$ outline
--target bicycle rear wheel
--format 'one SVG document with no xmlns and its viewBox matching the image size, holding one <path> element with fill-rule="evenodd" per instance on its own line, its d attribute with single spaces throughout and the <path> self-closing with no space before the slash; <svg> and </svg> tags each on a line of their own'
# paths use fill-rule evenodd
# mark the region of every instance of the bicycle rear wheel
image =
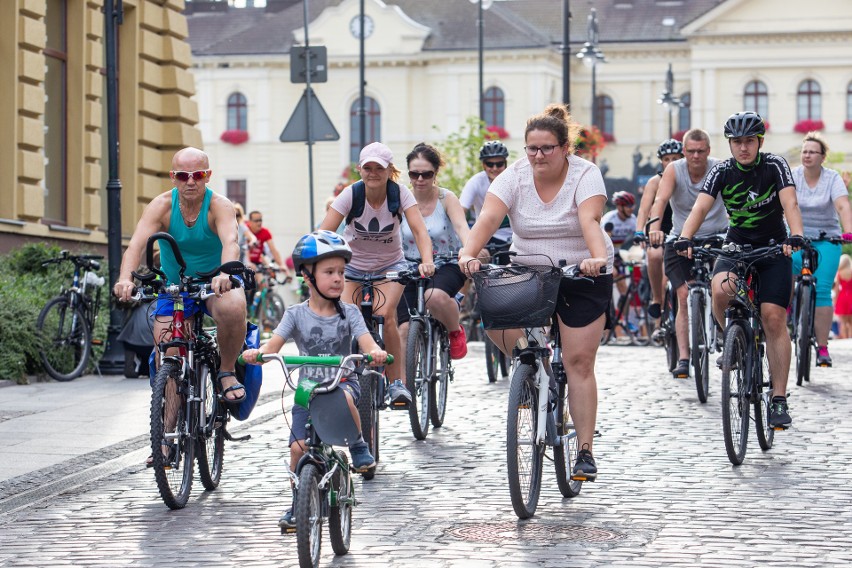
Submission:
<svg viewBox="0 0 852 568">
<path fill-rule="evenodd" d="M 753 404 L 754 420 L 758 442 L 761 449 L 765 451 L 771 449 L 773 444 L 775 431 L 773 427 L 769 425 L 768 420 L 770 406 L 774 391 L 771 387 L 768 360 L 764 353 L 760 358 L 760 364 L 755 365 L 755 372 L 754 376 L 756 396 Z M 767 390 L 763 389 L 768 386 Z"/>
<path fill-rule="evenodd" d="M 705 298 L 702 289 L 695 289 L 689 293 L 690 325 L 690 337 L 691 341 L 690 350 L 691 359 L 698 397 L 701 403 L 707 403 L 709 392 L 709 368 L 710 348 L 705 317 Z"/>
<path fill-rule="evenodd" d="M 377 391 L 377 375 L 371 372 L 359 376 L 359 381 L 361 393 L 358 405 L 359 414 L 363 439 L 370 449 L 375 461 L 379 462 L 379 411 L 376 403 Z M 374 478 L 376 467 L 361 473 L 365 481 Z"/>
<path fill-rule="evenodd" d="M 338 449 L 337 456 L 344 468 L 339 468 L 332 477 L 331 482 L 334 493 L 329 513 L 329 535 L 333 550 L 338 555 L 348 554 L 351 542 L 352 512 L 354 501 L 354 492 L 351 478 L 348 472 L 348 460 L 345 453 Z"/>
<path fill-rule="evenodd" d="M 519 518 L 526 519 L 534 515 L 540 494 L 543 454 L 543 446 L 536 443 L 536 437 L 538 421 L 538 391 L 535 384 L 536 372 L 532 365 L 520 364 L 516 368 L 512 378 L 508 401 L 507 428 L 507 464 L 509 491 L 513 508 Z"/>
<path fill-rule="evenodd" d="M 484 335 L 485 354 L 487 375 L 489 383 L 493 383 L 497 381 L 498 375 L 501 365 L 501 361 L 500 361 L 502 353 L 499 349 L 487 335 Z"/>
<path fill-rule="evenodd" d="M 426 440 L 430 423 L 429 414 L 431 405 L 430 400 L 431 393 L 429 371 L 430 355 L 428 347 L 427 331 L 423 321 L 412 319 L 409 324 L 409 328 L 406 352 L 406 387 L 412 395 L 413 400 L 408 409 L 409 418 L 413 435 L 418 440 Z"/>
<path fill-rule="evenodd" d="M 566 384 L 560 383 L 557 390 L 557 404 L 555 417 L 557 435 L 561 437 L 562 443 L 554 445 L 553 451 L 557 482 L 561 494 L 566 498 L 570 498 L 579 494 L 582 488 L 582 481 L 571 479 L 575 460 L 579 450 L 577 435 L 570 415 Z"/>
<path fill-rule="evenodd" d="M 214 386 L 214 379 L 213 375 L 216 371 L 206 363 L 199 366 L 199 384 L 203 390 L 204 404 L 200 406 L 202 413 L 197 434 L 196 460 L 198 465 L 199 476 L 205 489 L 211 491 L 218 487 L 221 477 L 224 459 L 224 431 L 226 420 L 226 415 L 224 409 L 218 399 Z"/>
<path fill-rule="evenodd" d="M 449 385 L 453 377 L 453 371 L 449 351 L 449 339 L 446 331 L 443 326 L 433 325 L 433 344 L 435 351 L 436 366 L 433 379 L 430 383 L 430 417 L 433 427 L 437 428 L 442 427 L 446 413 Z"/>
<path fill-rule="evenodd" d="M 795 341 L 796 363 L 796 385 L 801 386 L 804 381 L 809 381 L 811 353 L 811 338 L 813 330 L 814 298 L 814 290 L 811 284 L 802 283 L 798 288 L 798 317 L 796 318 Z"/>
<path fill-rule="evenodd" d="M 746 333 L 739 323 L 731 324 L 726 333 L 723 360 L 721 397 L 723 430 L 726 452 L 732 464 L 740 465 L 743 461 L 746 452 L 749 415 L 748 373 L 750 372 L 750 365 Z"/>
<path fill-rule="evenodd" d="M 665 290 L 661 321 L 664 328 L 664 345 L 667 355 L 668 368 L 670 372 L 674 370 L 678 363 L 679 353 L 679 349 L 678 342 L 675 330 L 675 320 L 677 312 L 677 300 L 669 284 Z"/>
<path fill-rule="evenodd" d="M 39 355 L 45 371 L 56 381 L 70 381 L 82 375 L 87 367 L 90 355 L 91 331 L 79 306 L 71 307 L 68 296 L 58 296 L 47 303 L 40 313 L 37 320 L 37 329 L 39 340 Z"/>
<path fill-rule="evenodd" d="M 186 505 L 191 489 L 193 478 L 193 467 L 195 444 L 188 434 L 186 406 L 183 400 L 184 394 L 180 385 L 183 379 L 181 369 L 177 364 L 171 361 L 165 361 L 155 376 L 152 392 L 150 420 L 153 468 L 157 485 L 161 496 L 166 505 L 172 509 L 181 509 Z M 166 417 L 174 413 L 174 425 L 168 424 L 173 421 Z M 168 400 L 172 407 L 167 407 L 167 391 L 169 395 Z M 169 455 L 163 454 L 165 449 Z"/>
<path fill-rule="evenodd" d="M 260 318 L 262 321 L 262 330 L 269 332 L 274 330 L 282 319 L 286 309 L 286 305 L 283 299 L 277 293 L 269 292 L 266 297 Z"/>
<path fill-rule="evenodd" d="M 295 514 L 297 549 L 300 568 L 316 568 L 319 564 L 321 548 L 323 518 L 321 496 L 318 486 L 320 478 L 320 472 L 313 463 L 307 463 L 302 467 L 299 477 L 299 487 L 295 507 Z"/>
</svg>

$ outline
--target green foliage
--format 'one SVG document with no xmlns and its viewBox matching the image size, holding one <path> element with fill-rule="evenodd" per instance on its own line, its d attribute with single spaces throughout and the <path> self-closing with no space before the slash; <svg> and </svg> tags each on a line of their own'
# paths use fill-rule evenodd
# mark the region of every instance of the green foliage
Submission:
<svg viewBox="0 0 852 568">
<path fill-rule="evenodd" d="M 448 134 L 443 142 L 436 143 L 435 147 L 441 152 L 446 163 L 441 174 L 440 185 L 459 195 L 467 181 L 475 174 L 482 170 L 479 154 L 480 149 L 486 141 L 495 137 L 495 135 L 487 131 L 485 123 L 478 118 L 471 116 L 465 122 L 458 131 Z M 436 126 L 432 128 L 440 133 Z"/>
<path fill-rule="evenodd" d="M 45 375 L 38 354 L 39 341 L 36 330 L 36 321 L 41 310 L 48 301 L 57 295 L 63 286 L 69 286 L 74 267 L 69 262 L 42 267 L 41 262 L 59 256 L 59 247 L 42 244 L 28 244 L 0 258 L 0 319 L 3 323 L 0 327 L 0 378 L 25 383 L 27 375 Z M 93 336 L 105 340 L 109 316 L 108 302 L 103 302 L 108 305 L 101 309 Z M 93 360 L 98 361 L 104 347 L 96 347 Z"/>
</svg>

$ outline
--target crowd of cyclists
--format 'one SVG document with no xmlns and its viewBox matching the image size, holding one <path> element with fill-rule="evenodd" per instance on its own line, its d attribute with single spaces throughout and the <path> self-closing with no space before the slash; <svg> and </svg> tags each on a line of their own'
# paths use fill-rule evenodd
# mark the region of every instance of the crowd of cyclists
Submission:
<svg viewBox="0 0 852 568">
<path fill-rule="evenodd" d="M 801 148 L 802 165 L 791 170 L 783 157 L 764 151 L 766 125 L 756 112 L 735 112 L 723 126 L 731 158 L 712 158 L 709 134 L 698 128 L 687 131 L 682 141 L 666 140 L 656 149 L 661 169 L 644 187 L 636 215 L 636 196 L 623 190 L 608 197 L 599 167 L 573 153 L 578 128 L 565 105 L 553 104 L 527 121 L 523 156 L 510 164 L 508 147 L 496 140 L 485 142 L 479 153 L 482 169 L 467 182 L 459 197 L 438 183 L 446 160 L 435 146 L 420 142 L 405 157 L 405 176 L 387 146 L 377 141 L 362 148 L 357 165 L 361 180 L 337 191 L 316 231 L 301 238 L 292 253 L 293 275 L 303 277 L 311 290 L 308 300 L 289 308 L 270 341 L 260 349 L 241 353 L 249 364 L 293 338 L 303 355 L 346 355 L 353 339 L 381 365 L 388 353 L 395 357 L 386 366 L 392 406 L 405 408 L 413 399 L 405 384 L 405 338 L 414 289 L 390 280 L 380 286 L 384 301 L 375 308 L 386 324 L 383 349 L 371 339 L 356 308 L 359 277 L 407 269 L 412 262 L 423 277 L 431 278 L 426 306 L 450 333 L 450 357 L 460 359 L 468 352 L 458 298 L 470 285 L 467 279 L 492 257 L 485 252 L 490 244 L 512 250 L 511 263 L 577 265 L 586 279 L 562 280 L 554 309 L 558 319 L 571 411 L 580 445 L 572 474 L 593 481 L 598 473 L 592 447 L 598 406 L 595 364 L 600 340 L 611 323 L 613 299 L 624 292 L 624 281 L 613 280 L 623 270 L 620 251 L 644 249 L 648 316 L 658 325 L 666 286 L 670 286 L 678 308 L 675 322 L 678 350 L 674 378 L 689 377 L 687 285 L 692 280 L 692 251 L 711 238 L 757 247 L 783 243 L 785 254 L 759 261 L 756 292 L 767 340 L 767 352 L 774 395 L 768 422 L 773 426 L 787 429 L 792 421 L 785 396 L 791 353 L 787 315 L 800 248 L 814 245 L 819 254 L 815 333 L 818 346 L 818 364 L 832 365 L 827 346 L 833 312 L 832 287 L 850 293 L 852 274 L 845 280 L 836 278 L 841 259 L 840 245 L 818 237 L 827 236 L 852 240 L 852 214 L 847 191 L 848 180 L 823 166 L 829 147 L 818 133 L 807 133 Z M 287 276 L 291 276 L 259 211 L 245 212 L 207 187 L 212 172 L 206 153 L 189 147 L 175 154 L 170 175 L 175 187 L 147 206 L 127 248 L 114 292 L 120 299 L 129 300 L 134 286 L 130 270 L 139 265 L 146 239 L 160 230 L 173 234 L 191 272 L 203 272 L 233 259 L 257 267 L 268 254 Z M 222 366 L 217 379 L 224 403 L 234 406 L 246 396 L 234 375 L 234 364 L 241 351 L 246 315 L 246 296 L 225 275 L 213 278 L 214 298 L 185 307 L 188 314 L 209 313 L 218 324 Z M 714 315 L 720 328 L 724 328 L 730 266 L 723 260 L 715 264 L 711 285 Z M 486 332 L 499 349 L 510 356 L 521 335 L 520 330 L 504 329 Z M 354 467 L 361 472 L 377 466 L 361 438 L 350 444 Z M 171 305 L 162 299 L 156 307 L 155 342 L 167 339 Z M 294 427 L 291 437 L 291 468 L 303 449 L 304 431 Z M 163 250 L 163 269 L 174 279 L 174 260 Z M 346 386 L 347 400 L 357 406 L 357 383 Z M 293 522 L 292 507 L 281 517 L 282 526 Z M 304 415 L 293 422 L 303 426 Z"/>
</svg>

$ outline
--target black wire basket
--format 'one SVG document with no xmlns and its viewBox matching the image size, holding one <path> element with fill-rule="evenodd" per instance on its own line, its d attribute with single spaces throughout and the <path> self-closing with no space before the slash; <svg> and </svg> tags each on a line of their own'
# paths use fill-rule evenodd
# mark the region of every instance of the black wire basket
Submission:
<svg viewBox="0 0 852 568">
<path fill-rule="evenodd" d="M 498 330 L 549 325 L 555 309 L 561 276 L 560 268 L 548 265 L 509 265 L 475 272 L 472 276 L 477 290 L 477 307 L 480 313 L 483 326 L 486 330 Z"/>
</svg>

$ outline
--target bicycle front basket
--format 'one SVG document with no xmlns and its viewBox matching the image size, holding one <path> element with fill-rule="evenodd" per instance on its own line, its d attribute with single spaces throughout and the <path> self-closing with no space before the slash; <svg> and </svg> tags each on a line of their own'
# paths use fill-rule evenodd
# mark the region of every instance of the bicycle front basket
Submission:
<svg viewBox="0 0 852 568">
<path fill-rule="evenodd" d="M 550 265 L 542 266 L 511 265 L 476 272 L 472 275 L 478 295 L 477 305 L 484 328 L 488 330 L 497 330 L 548 325 L 554 312 L 561 278 L 561 270 Z"/>
</svg>

